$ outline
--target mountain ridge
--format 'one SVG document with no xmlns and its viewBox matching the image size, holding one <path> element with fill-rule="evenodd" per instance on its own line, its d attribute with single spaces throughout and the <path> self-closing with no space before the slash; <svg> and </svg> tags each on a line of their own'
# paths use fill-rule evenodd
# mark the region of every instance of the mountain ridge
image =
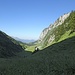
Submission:
<svg viewBox="0 0 75 75">
<path fill-rule="evenodd" d="M 40 40 L 42 41 L 44 37 L 45 37 L 49 30 L 51 30 L 56 27 L 62 24 L 65 20 L 70 14 L 71 13 L 66 13 L 68 14 L 64 14 L 64 15 L 59 17 L 52 25 L 51 23 L 49 27 L 44 29 L 41 33 L 39 39 Z"/>
<path fill-rule="evenodd" d="M 35 42 L 37 40 L 31 39 L 22 39 L 17 37 L 13 37 L 15 40 L 20 41 L 24 43 L 28 43 Z"/>
<path fill-rule="evenodd" d="M 75 24 L 74 18 L 75 20 L 75 11 L 72 11 L 72 12 L 65 14 L 64 15 L 59 17 L 54 23 L 55 24 L 50 24 L 50 26 L 49 27 L 44 29 L 41 34 L 39 38 L 38 43 L 42 45 L 41 47 L 44 48 L 42 47 L 47 47 L 47 46 L 52 44 L 58 42 L 63 35 L 68 31 L 70 31 L 69 34 L 73 32 L 75 32 L 75 26 L 74 22 Z M 65 39 L 71 35 L 67 35 L 64 39 Z"/>
</svg>

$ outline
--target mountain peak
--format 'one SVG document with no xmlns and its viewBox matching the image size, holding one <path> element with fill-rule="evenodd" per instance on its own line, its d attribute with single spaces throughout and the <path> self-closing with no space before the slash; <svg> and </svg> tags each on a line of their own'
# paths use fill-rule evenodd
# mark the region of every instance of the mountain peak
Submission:
<svg viewBox="0 0 75 75">
<path fill-rule="evenodd" d="M 54 23 L 49 25 L 49 27 L 44 29 L 41 34 L 39 38 L 39 42 L 41 42 L 44 38 L 48 32 L 49 31 L 58 26 L 61 25 L 70 14 L 71 13 L 66 13 L 68 14 L 64 14 L 64 15 L 59 17 Z"/>
<path fill-rule="evenodd" d="M 61 25 L 70 14 L 71 13 L 66 13 L 68 14 L 63 14 L 65 15 L 61 16 L 54 22 L 53 27 L 53 28 L 58 26 Z"/>
</svg>

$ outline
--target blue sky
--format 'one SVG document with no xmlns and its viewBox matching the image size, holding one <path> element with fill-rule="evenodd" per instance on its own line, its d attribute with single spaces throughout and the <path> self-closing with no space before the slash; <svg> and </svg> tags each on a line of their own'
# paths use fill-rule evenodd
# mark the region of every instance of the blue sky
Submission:
<svg viewBox="0 0 75 75">
<path fill-rule="evenodd" d="M 24 39 L 38 39 L 43 29 L 47 27 L 52 23 L 59 17 L 65 13 L 72 12 L 70 11 L 75 10 L 75 0 L 0 0 L 0 30 L 1 30 L 11 36 L 18 37 Z"/>
</svg>

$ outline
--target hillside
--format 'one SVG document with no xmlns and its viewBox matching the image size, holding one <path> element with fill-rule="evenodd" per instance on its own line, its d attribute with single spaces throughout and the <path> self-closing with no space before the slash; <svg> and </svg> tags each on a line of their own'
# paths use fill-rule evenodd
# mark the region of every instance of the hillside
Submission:
<svg viewBox="0 0 75 75">
<path fill-rule="evenodd" d="M 22 45 L 21 47 L 19 43 L 19 42 L 15 40 L 6 34 L 4 32 L 0 31 L 0 57 L 3 57 L 1 58 L 6 57 L 10 57 L 15 55 L 15 53 L 23 51 Z"/>
<path fill-rule="evenodd" d="M 56 44 L 54 44 L 48 47 L 43 50 L 29 56 L 29 57 L 23 58 L 19 59 L 21 58 L 15 58 L 17 57 L 10 59 L 8 59 L 0 58 L 0 75 L 75 75 L 75 37 L 71 37 L 73 38 L 70 38 Z M 5 65 L 6 64 L 8 65 Z"/>
<path fill-rule="evenodd" d="M 41 43 L 42 47 L 43 48 L 44 48 L 54 43 L 56 43 L 60 40 L 62 41 L 63 40 L 70 37 L 75 36 L 75 34 L 71 35 L 73 33 L 75 33 L 75 11 L 71 11 L 73 12 L 65 14 L 64 15 L 59 17 L 54 23 L 55 24 L 51 24 L 48 28 L 44 29 L 40 36 L 39 41 L 37 42 Z M 65 37 L 64 35 L 68 34 L 67 33 L 69 34 Z M 63 36 L 64 36 L 63 39 L 61 39 L 62 37 Z"/>
</svg>

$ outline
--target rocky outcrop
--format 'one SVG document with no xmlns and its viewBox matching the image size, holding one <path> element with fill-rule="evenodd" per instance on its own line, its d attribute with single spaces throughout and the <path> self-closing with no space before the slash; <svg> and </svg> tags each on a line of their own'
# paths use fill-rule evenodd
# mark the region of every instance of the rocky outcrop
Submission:
<svg viewBox="0 0 75 75">
<path fill-rule="evenodd" d="M 43 40 L 46 36 L 46 34 L 54 28 L 62 24 L 63 22 L 64 24 L 65 19 L 71 14 L 69 13 L 65 14 L 64 15 L 59 17 L 52 25 L 51 23 L 49 27 L 44 29 L 41 34 L 39 38 L 39 42 L 42 42 Z M 49 42 L 51 42 L 51 39 L 53 42 L 54 38 L 55 35 L 53 33 L 52 37 L 51 35 L 48 41 Z"/>
<path fill-rule="evenodd" d="M 39 41 L 40 43 L 48 32 L 49 29 L 47 28 L 45 28 L 42 32 L 39 38 Z"/>
<path fill-rule="evenodd" d="M 63 14 L 65 15 L 61 16 L 54 22 L 53 27 L 54 28 L 62 24 L 65 20 L 70 14 L 71 13 L 66 13 L 68 14 Z"/>
</svg>

